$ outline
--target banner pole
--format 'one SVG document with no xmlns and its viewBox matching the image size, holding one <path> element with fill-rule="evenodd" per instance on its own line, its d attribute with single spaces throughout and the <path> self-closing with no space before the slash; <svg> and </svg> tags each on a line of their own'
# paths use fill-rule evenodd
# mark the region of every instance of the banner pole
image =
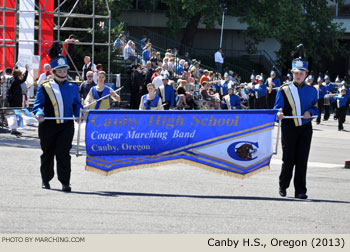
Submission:
<svg viewBox="0 0 350 252">
<path fill-rule="evenodd" d="M 281 128 L 281 120 L 286 119 L 302 118 L 304 117 L 302 116 L 285 116 L 280 120 L 278 122 L 278 126 L 277 137 L 276 141 L 275 150 L 273 153 L 275 155 L 277 154 L 278 146 L 279 139 Z M 313 116 L 310 118 L 317 118 L 317 116 Z M 279 112 L 282 112 L 282 109 L 280 109 Z"/>
<path fill-rule="evenodd" d="M 78 134 L 77 138 L 76 153 L 76 157 L 80 156 L 79 155 L 80 138 L 81 123 L 82 121 L 82 109 L 80 109 L 79 118 Z"/>
<path fill-rule="evenodd" d="M 280 132 L 281 126 L 281 120 L 278 120 L 278 128 L 276 141 L 275 150 L 273 154 L 276 155 L 277 155 L 278 145 Z M 282 108 L 281 110 L 280 108 L 278 113 L 282 112 Z"/>
<path fill-rule="evenodd" d="M 88 108 L 92 105 L 98 102 L 99 101 L 104 99 L 110 96 L 111 94 L 111 93 L 109 94 L 104 96 L 89 104 L 84 106 L 84 108 Z M 121 87 L 116 90 L 113 91 L 116 92 L 117 92 L 121 90 L 124 86 Z"/>
<path fill-rule="evenodd" d="M 299 118 L 303 119 L 305 117 L 303 116 L 285 116 L 281 119 L 290 119 Z M 313 116 L 310 118 L 316 118 L 319 116 Z"/>
<path fill-rule="evenodd" d="M 72 117 L 44 117 L 45 120 L 74 120 L 78 118 Z"/>
<path fill-rule="evenodd" d="M 276 155 L 277 155 L 278 146 L 279 138 L 281 127 L 281 122 L 279 119 L 278 124 L 278 128 L 276 141 L 275 150 L 273 154 Z"/>
</svg>

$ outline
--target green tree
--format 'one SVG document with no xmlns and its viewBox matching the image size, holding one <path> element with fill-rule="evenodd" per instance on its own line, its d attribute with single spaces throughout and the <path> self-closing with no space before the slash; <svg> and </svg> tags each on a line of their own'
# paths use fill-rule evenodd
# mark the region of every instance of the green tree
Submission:
<svg viewBox="0 0 350 252">
<path fill-rule="evenodd" d="M 268 38 L 275 38 L 280 44 L 280 48 L 277 53 L 279 64 L 283 69 L 288 69 L 292 58 L 291 53 L 295 48 L 297 44 L 303 43 L 312 69 L 324 69 L 324 58 L 332 60 L 335 53 L 343 52 L 344 48 L 339 43 L 344 32 L 340 25 L 332 22 L 332 18 L 329 10 L 327 6 L 327 0 L 281 0 L 277 1 L 273 0 L 242 0 L 238 2 L 235 14 L 244 13 L 239 20 L 248 24 L 246 45 L 248 50 L 252 52 L 255 50 L 258 43 Z"/>
<path fill-rule="evenodd" d="M 327 0 L 255 0 L 204 0 L 200 1 L 196 0 L 160 0 L 168 6 L 167 16 L 168 18 L 168 27 L 173 34 L 182 29 L 183 33 L 181 43 L 191 47 L 193 46 L 194 38 L 200 22 L 204 23 L 207 28 L 212 28 L 216 22 L 221 23 L 223 6 L 225 6 L 227 15 L 240 16 L 240 21 L 248 24 L 245 43 L 248 51 L 253 53 L 257 48 L 258 43 L 263 41 L 268 38 L 275 38 L 280 44 L 280 49 L 276 52 L 278 59 L 279 66 L 284 69 L 289 68 L 292 57 L 291 53 L 299 43 L 304 43 L 311 67 L 315 69 L 324 69 L 325 59 L 333 60 L 335 54 L 345 52 L 344 47 L 339 43 L 344 31 L 339 24 L 334 23 L 331 14 L 327 5 Z"/>
<path fill-rule="evenodd" d="M 174 35 L 179 31 L 183 31 L 181 43 L 192 48 L 199 23 L 205 24 L 206 28 L 213 28 L 216 22 L 221 23 L 223 7 L 227 9 L 225 14 L 240 17 L 240 21 L 249 24 L 246 33 L 246 47 L 249 52 L 254 52 L 258 44 L 268 38 L 275 38 L 280 44 L 280 48 L 276 53 L 278 57 L 279 66 L 288 70 L 292 58 L 291 53 L 297 44 L 303 43 L 305 47 L 310 64 L 313 69 L 324 70 L 324 58 L 332 60 L 335 54 L 345 52 L 343 46 L 340 42 L 344 31 L 339 24 L 334 23 L 327 4 L 327 0 L 244 0 L 160 0 L 168 7 L 166 13 L 170 32 Z M 129 0 L 96 0 L 95 10 L 96 14 L 107 15 L 106 1 L 108 1 L 112 15 L 113 20 L 116 20 L 121 12 L 129 10 L 132 6 Z M 75 13 L 92 13 L 92 0 L 80 0 Z M 70 19 L 66 26 L 77 27 L 91 27 L 91 23 L 87 21 L 82 22 L 82 19 Z M 91 41 L 91 34 L 84 32 L 77 32 L 80 41 Z M 101 62 L 106 59 L 102 48 L 96 48 L 96 58 L 102 54 Z M 159 0 L 146 0 L 146 6 L 151 6 Z M 61 11 L 69 12 L 72 6 L 65 4 Z M 112 34 L 112 40 L 119 34 L 120 28 Z M 103 33 L 95 38 L 99 40 L 104 38 Z M 67 37 L 70 32 L 61 32 Z M 96 20 L 96 29 L 100 20 Z"/>
<path fill-rule="evenodd" d="M 206 25 L 206 28 L 213 28 L 216 21 L 220 22 L 222 15 L 221 16 L 223 5 L 232 5 L 234 1 L 210 0 L 200 0 L 202 1 L 194 0 L 160 0 L 168 6 L 167 16 L 168 18 L 168 26 L 173 34 L 174 34 L 181 29 L 183 29 L 183 34 L 182 38 L 181 43 L 187 46 L 192 47 L 194 42 L 194 38 L 200 22 Z"/>
</svg>

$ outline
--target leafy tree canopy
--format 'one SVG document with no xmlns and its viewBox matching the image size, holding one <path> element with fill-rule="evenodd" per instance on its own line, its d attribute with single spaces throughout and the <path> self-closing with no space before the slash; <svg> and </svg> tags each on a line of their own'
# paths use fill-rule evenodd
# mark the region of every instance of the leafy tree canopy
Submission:
<svg viewBox="0 0 350 252">
<path fill-rule="evenodd" d="M 334 22 L 327 4 L 327 0 L 258 0 L 205 0 L 201 1 L 195 0 L 162 0 L 169 8 L 167 15 L 169 19 L 168 26 L 172 31 L 176 31 L 187 26 L 194 16 L 200 14 L 201 20 L 209 29 L 214 26 L 215 21 L 221 22 L 221 15 L 223 8 L 226 8 L 226 14 L 234 16 L 238 16 L 240 21 L 248 24 L 248 28 L 246 32 L 246 47 L 248 51 L 252 53 L 256 50 L 259 43 L 269 38 L 275 38 L 280 44 L 280 49 L 276 52 L 278 59 L 279 66 L 285 69 L 288 68 L 292 59 L 291 53 L 299 43 L 303 43 L 306 50 L 311 67 L 315 69 L 324 69 L 324 59 L 333 60 L 335 54 L 345 52 L 344 47 L 339 43 L 344 31 L 341 27 L 341 25 Z M 187 37 L 188 38 L 196 32 L 192 30 L 185 31 L 184 36 L 186 38 L 186 32 L 190 33 Z M 334 0 L 331 2 L 344 2 L 341 0 L 338 1 Z"/>
<path fill-rule="evenodd" d="M 327 0 L 281 0 L 277 1 L 273 0 L 242 0 L 238 2 L 237 8 L 234 14 L 238 15 L 240 11 L 245 14 L 239 18 L 242 22 L 246 22 L 248 25 L 246 46 L 249 51 L 255 51 L 258 43 L 268 38 L 274 38 L 279 42 L 281 46 L 277 54 L 280 66 L 284 68 L 288 68 L 292 58 L 291 53 L 295 48 L 297 44 L 303 43 L 312 68 L 319 69 L 323 69 L 323 62 L 325 58 L 332 60 L 335 53 L 343 52 L 344 48 L 339 43 L 344 31 L 339 24 L 334 23 L 327 5 Z"/>
<path fill-rule="evenodd" d="M 340 42 L 344 31 L 339 24 L 334 23 L 327 4 L 327 0 L 216 0 L 161 0 L 161 2 L 167 6 L 168 27 L 172 34 L 174 34 L 181 29 L 183 29 L 183 36 L 182 43 L 193 47 L 193 42 L 199 22 L 204 23 L 207 28 L 212 28 L 216 22 L 221 23 L 222 13 L 224 7 L 227 15 L 238 16 L 240 21 L 248 24 L 248 28 L 246 32 L 246 47 L 249 52 L 254 52 L 258 44 L 268 38 L 275 38 L 280 44 L 280 49 L 276 52 L 278 57 L 279 66 L 286 70 L 289 66 L 292 58 L 291 53 L 299 43 L 303 43 L 305 47 L 310 66 L 314 69 L 324 69 L 324 59 L 332 60 L 336 53 L 342 53 L 346 52 Z M 107 14 L 105 2 L 108 1 L 113 19 L 117 19 L 121 12 L 129 10 L 133 6 L 129 0 L 95 0 L 96 14 Z M 86 13 L 92 13 L 92 0 L 80 0 L 75 12 Z M 81 22 L 81 19 L 73 19 L 68 22 L 66 26 L 85 27 L 91 27 L 91 23 Z M 146 5 L 151 6 L 157 3 L 157 0 L 146 0 Z M 66 4 L 61 11 L 69 12 L 71 7 Z M 115 38 L 120 28 L 113 30 L 112 38 Z M 87 34 L 79 35 L 80 38 L 89 35 Z M 333 0 L 341 3 L 344 0 Z M 86 41 L 90 41 L 88 37 Z"/>
</svg>

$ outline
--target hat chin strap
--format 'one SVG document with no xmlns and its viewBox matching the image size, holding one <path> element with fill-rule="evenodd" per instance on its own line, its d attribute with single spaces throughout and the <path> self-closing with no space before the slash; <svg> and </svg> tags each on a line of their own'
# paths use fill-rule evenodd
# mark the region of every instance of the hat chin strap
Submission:
<svg viewBox="0 0 350 252">
<path fill-rule="evenodd" d="M 64 81 L 67 77 L 68 73 L 64 76 L 62 76 L 58 75 L 56 71 L 55 70 L 54 76 L 55 74 L 55 79 L 57 79 L 59 81 Z"/>
</svg>

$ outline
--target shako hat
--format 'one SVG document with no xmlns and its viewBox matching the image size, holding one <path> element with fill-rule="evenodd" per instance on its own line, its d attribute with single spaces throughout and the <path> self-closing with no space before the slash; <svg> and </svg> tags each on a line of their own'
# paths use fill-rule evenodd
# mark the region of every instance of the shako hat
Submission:
<svg viewBox="0 0 350 252">
<path fill-rule="evenodd" d="M 68 64 L 68 62 L 66 58 L 67 57 L 61 56 L 55 58 L 50 61 L 50 65 L 53 71 L 54 70 L 64 69 L 68 69 L 70 68 Z"/>
<path fill-rule="evenodd" d="M 294 54 L 294 59 L 292 62 L 292 72 L 299 71 L 308 71 L 308 63 L 306 59 L 305 60 L 304 48 L 303 44 L 299 44 L 296 49 L 296 51 Z"/>
</svg>

